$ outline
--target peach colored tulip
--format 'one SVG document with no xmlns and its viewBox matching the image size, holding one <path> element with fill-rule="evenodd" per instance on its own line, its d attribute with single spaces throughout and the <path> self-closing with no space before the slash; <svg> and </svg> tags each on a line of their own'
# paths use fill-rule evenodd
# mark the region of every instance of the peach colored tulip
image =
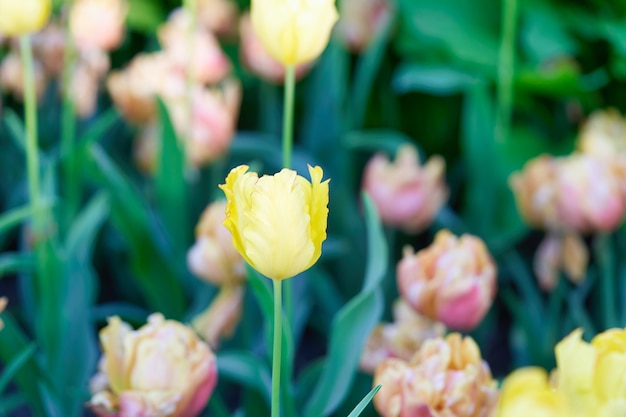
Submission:
<svg viewBox="0 0 626 417">
<path fill-rule="evenodd" d="M 216 297 L 205 311 L 193 319 L 192 326 L 214 349 L 218 348 L 220 340 L 232 336 L 241 318 L 243 310 L 243 299 L 245 291 L 245 287 L 241 285 L 235 286 L 223 286 Z"/>
<path fill-rule="evenodd" d="M 66 41 L 66 30 L 59 24 L 51 22 L 43 28 L 44 29 L 32 36 L 33 48 L 34 54 L 42 64 L 47 75 L 54 78 L 60 77 L 63 69 Z"/>
<path fill-rule="evenodd" d="M 608 232 L 615 230 L 622 222 L 626 209 L 626 197 L 624 193 L 624 179 L 620 167 L 605 160 L 582 154 L 574 154 L 559 161 L 558 184 L 560 196 L 557 207 L 561 220 L 568 227 L 583 232 L 599 231 Z"/>
<path fill-rule="evenodd" d="M 246 274 L 244 260 L 234 247 L 232 241 L 232 236 L 222 223 L 226 217 L 225 213 L 226 203 L 223 199 L 208 205 L 204 211 L 196 228 L 196 241 L 193 247 L 188 252 L 187 259 L 190 270 L 196 275 L 216 285 L 236 286 L 245 282 Z"/>
<path fill-rule="evenodd" d="M 340 2 L 339 13 L 340 17 L 335 29 L 336 34 L 344 41 L 350 50 L 357 53 L 361 53 L 368 47 L 374 36 L 386 22 L 390 19 L 392 6 L 389 0 L 344 0 Z"/>
<path fill-rule="evenodd" d="M 271 83 L 280 84 L 284 83 L 285 71 L 285 66 L 272 57 L 264 48 L 261 41 L 255 33 L 249 13 L 245 13 L 241 18 L 239 24 L 240 40 L 241 38 L 240 52 L 241 60 L 244 65 L 250 72 Z M 308 73 L 311 67 L 311 63 L 296 65 L 295 73 L 296 79 L 299 79 Z"/>
<path fill-rule="evenodd" d="M 23 100 L 24 92 L 24 74 L 21 57 L 17 51 L 12 51 L 0 60 L 0 89 L 10 92 L 18 100 Z M 47 84 L 47 77 L 42 65 L 36 58 L 34 61 L 35 91 L 38 99 L 42 97 Z"/>
<path fill-rule="evenodd" d="M 207 30 L 198 27 L 191 31 L 192 20 L 185 9 L 177 9 L 170 16 L 167 22 L 158 29 L 158 37 L 165 53 L 176 69 L 184 74 L 190 71 L 193 81 L 203 84 L 212 84 L 220 82 L 230 73 L 231 65 L 229 60 L 222 50 L 215 36 Z"/>
<path fill-rule="evenodd" d="M 104 353 L 100 365 L 100 371 L 93 379 L 91 385 L 94 394 L 89 404 L 96 413 L 104 417 L 195 417 L 203 410 L 216 384 L 217 373 L 215 356 L 208 345 L 200 340 L 190 328 L 172 320 L 165 320 L 161 314 L 153 314 L 148 319 L 148 323 L 136 331 L 117 317 L 109 318 L 109 324 L 99 334 Z"/>
<path fill-rule="evenodd" d="M 428 227 L 437 213 L 448 197 L 448 190 L 444 182 L 445 162 L 441 157 L 436 156 L 429 159 L 424 166 L 420 166 L 419 159 L 416 149 L 410 145 L 405 145 L 398 149 L 395 162 L 391 163 L 385 155 L 377 154 L 367 163 L 363 176 L 363 187 L 373 199 L 383 223 L 389 225 L 400 228 L 410 233 L 416 233 Z"/>
<path fill-rule="evenodd" d="M 522 171 L 512 174 L 510 181 L 520 213 L 530 225 L 551 230 L 573 230 L 585 233 L 596 231 L 611 231 L 618 227 L 622 220 L 626 209 L 626 190 L 624 184 L 625 172 L 617 161 L 584 154 L 573 154 L 567 157 L 555 158 L 545 154 L 528 162 Z"/>
<path fill-rule="evenodd" d="M 579 234 L 574 232 L 560 233 L 550 232 L 543 240 L 536 251 L 534 259 L 534 272 L 538 279 L 540 287 L 545 291 L 551 291 L 557 284 L 560 271 L 564 271 L 566 276 L 575 284 L 580 283 L 584 278 L 587 268 L 589 258 L 589 254 L 586 246 Z"/>
<path fill-rule="evenodd" d="M 238 8 L 235 0 L 196 0 L 197 8 L 197 18 L 198 24 L 202 26 L 219 37 L 224 37 L 229 38 L 236 34 Z"/>
<path fill-rule="evenodd" d="M 496 291 L 497 277 L 496 266 L 483 241 L 474 236 L 464 235 L 458 238 L 446 230 L 438 232 L 432 245 L 414 254 L 410 247 L 405 248 L 404 257 L 397 265 L 397 277 L 400 294 L 416 311 L 453 329 L 470 330 L 478 325 L 491 306 Z"/>
<path fill-rule="evenodd" d="M 371 334 L 361 358 L 360 365 L 361 370 L 368 373 L 373 373 L 378 365 L 384 360 L 390 358 L 396 358 L 408 361 L 419 349 L 426 340 L 438 337 L 443 337 L 446 331 L 445 326 L 418 314 L 400 298 L 394 304 L 393 309 L 394 323 L 383 323 L 377 326 Z"/>
<path fill-rule="evenodd" d="M 142 124 L 155 120 L 157 116 L 156 112 L 155 99 L 157 95 L 164 97 L 177 97 L 184 96 L 186 90 L 184 74 L 175 71 L 169 59 L 164 53 L 138 54 L 124 70 L 111 72 L 107 81 L 107 87 L 115 105 L 126 119 L 131 122 Z"/>
<path fill-rule="evenodd" d="M 71 5 L 69 16 L 69 28 L 75 43 L 79 50 L 99 49 L 107 51 L 115 49 L 120 45 L 124 38 L 125 32 L 125 21 L 128 8 L 127 0 L 75 0 Z"/>
<path fill-rule="evenodd" d="M 376 370 L 373 385 L 382 384 L 382 387 L 373 400 L 375 408 L 382 417 L 489 417 L 493 415 L 498 399 L 498 389 L 488 366 L 482 359 L 479 348 L 470 336 L 463 338 L 459 333 L 452 333 L 444 339 L 440 338 L 427 340 L 409 362 L 394 358 L 388 359 L 381 363 Z"/>
</svg>

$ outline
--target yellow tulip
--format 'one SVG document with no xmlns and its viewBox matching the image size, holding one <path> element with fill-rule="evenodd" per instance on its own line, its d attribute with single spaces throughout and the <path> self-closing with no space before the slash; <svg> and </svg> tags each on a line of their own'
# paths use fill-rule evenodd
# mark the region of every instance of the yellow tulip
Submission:
<svg viewBox="0 0 626 417">
<path fill-rule="evenodd" d="M 314 60 L 322 53 L 329 41 L 331 31 L 333 26 L 338 19 L 338 14 L 335 4 L 335 0 L 251 0 L 251 17 L 254 28 L 258 36 L 268 53 L 279 62 L 288 66 L 301 64 Z"/>
<path fill-rule="evenodd" d="M 248 166 L 243 165 L 232 169 L 226 179 L 226 183 L 219 186 L 225 193 L 227 200 L 225 226 L 232 234 L 234 246 L 249 264 L 258 271 L 271 279 L 280 280 L 292 277 L 310 268 L 320 257 L 322 243 L 326 238 L 326 231 L 328 212 L 328 180 L 322 182 L 323 171 L 321 167 L 309 167 L 311 182 L 300 176 L 294 170 L 284 169 L 272 176 L 264 175 L 260 179 L 256 173 L 247 172 Z"/>
<path fill-rule="evenodd" d="M 0 33 L 11 36 L 21 35 L 39 31 L 47 23 L 51 10 L 51 0 L 0 0 Z"/>
<path fill-rule="evenodd" d="M 504 381 L 502 387 L 500 401 L 496 417 L 524 417 L 528 416 L 537 417 L 565 417 L 569 416 L 567 406 L 563 398 L 554 390 L 550 386 L 547 373 L 544 369 L 535 367 L 525 367 L 517 370 L 510 374 Z"/>
</svg>

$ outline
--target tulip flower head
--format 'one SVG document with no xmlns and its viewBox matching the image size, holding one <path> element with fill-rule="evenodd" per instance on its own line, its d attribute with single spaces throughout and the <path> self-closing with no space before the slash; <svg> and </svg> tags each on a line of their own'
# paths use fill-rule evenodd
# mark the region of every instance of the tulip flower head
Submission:
<svg viewBox="0 0 626 417">
<path fill-rule="evenodd" d="M 251 0 L 251 15 L 254 28 L 267 52 L 283 65 L 288 66 L 306 63 L 314 60 L 322 53 L 329 41 L 332 28 L 338 19 L 338 14 L 335 4 L 335 0 Z"/>
<path fill-rule="evenodd" d="M 503 383 L 500 400 L 496 417 L 524 417 L 528 416 L 539 417 L 560 417 L 569 415 L 567 406 L 563 397 L 550 386 L 548 375 L 544 369 L 535 367 L 527 367 L 516 370 L 505 379 Z"/>
<path fill-rule="evenodd" d="M 320 258 L 322 242 L 326 239 L 326 231 L 328 212 L 328 180 L 322 182 L 323 171 L 321 167 L 309 167 L 311 182 L 300 176 L 294 170 L 284 169 L 272 176 L 266 175 L 259 178 L 257 174 L 248 172 L 248 166 L 243 165 L 232 169 L 226 179 L 226 183 L 220 186 L 227 198 L 225 226 L 231 232 L 235 248 L 253 268 L 271 279 L 280 280 L 292 277 L 310 268 Z"/>
<path fill-rule="evenodd" d="M 198 338 L 192 329 L 175 321 L 165 320 L 161 314 L 153 314 L 148 319 L 148 323 L 137 330 L 132 330 L 130 326 L 116 317 L 109 318 L 109 323 L 100 333 L 100 339 L 104 353 L 100 365 L 100 372 L 91 380 L 91 390 L 94 394 L 89 404 L 95 412 L 104 417 L 132 417 L 143 416 L 196 417 L 205 406 L 215 386 L 217 377 L 217 369 L 215 357 L 209 346 Z"/>
<path fill-rule="evenodd" d="M 484 242 L 476 236 L 464 235 L 458 238 L 446 230 L 442 230 L 435 237 L 433 245 L 414 254 L 410 247 L 405 248 L 404 258 L 397 265 L 397 277 L 400 294 L 417 312 L 440 322 L 453 329 L 462 330 L 471 330 L 477 326 L 489 309 L 494 299 L 497 282 L 497 268 Z"/>
<path fill-rule="evenodd" d="M 0 0 L 0 32 L 6 35 L 15 36 L 36 32 L 42 29 L 47 22 L 51 12 L 51 0 Z"/>
</svg>

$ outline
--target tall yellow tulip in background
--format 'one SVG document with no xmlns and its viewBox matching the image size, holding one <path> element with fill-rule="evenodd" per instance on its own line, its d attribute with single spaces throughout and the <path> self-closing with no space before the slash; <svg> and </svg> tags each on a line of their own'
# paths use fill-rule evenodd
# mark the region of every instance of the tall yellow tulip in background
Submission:
<svg viewBox="0 0 626 417">
<path fill-rule="evenodd" d="M 256 33 L 269 54 L 285 66 L 292 66 L 312 61 L 322 53 L 328 43 L 332 28 L 339 17 L 335 4 L 335 0 L 251 0 L 251 18 Z"/>
<path fill-rule="evenodd" d="M 248 166 L 242 165 L 233 169 L 226 178 L 226 183 L 219 186 L 225 193 L 227 200 L 225 227 L 232 233 L 234 246 L 252 267 L 269 278 L 276 280 L 290 278 L 311 267 L 320 258 L 322 242 L 326 239 L 326 232 L 328 212 L 328 180 L 322 182 L 323 171 L 321 167 L 309 167 L 311 182 L 300 176 L 294 170 L 284 169 L 272 176 L 264 175 L 260 179 L 256 173 L 247 172 Z"/>
<path fill-rule="evenodd" d="M 51 0 L 0 0 L 0 33 L 11 36 L 16 36 L 36 32 L 43 28 L 47 22 L 51 12 Z"/>
</svg>

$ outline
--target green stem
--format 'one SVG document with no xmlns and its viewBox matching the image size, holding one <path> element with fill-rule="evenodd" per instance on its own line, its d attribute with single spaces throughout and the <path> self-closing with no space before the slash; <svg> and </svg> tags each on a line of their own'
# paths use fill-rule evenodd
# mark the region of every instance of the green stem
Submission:
<svg viewBox="0 0 626 417">
<path fill-rule="evenodd" d="M 33 221 L 36 240 L 41 232 L 41 227 L 42 219 L 39 211 L 40 201 L 40 192 L 39 159 L 37 121 L 37 100 L 35 88 L 34 69 L 32 47 L 31 40 L 28 34 L 20 37 L 20 45 L 24 71 L 24 106 L 26 130 L 26 147 L 27 171 L 30 203 L 34 208 L 34 217 Z"/>
<path fill-rule="evenodd" d="M 76 128 L 76 114 L 70 91 L 73 66 L 75 61 L 75 50 L 72 38 L 68 33 L 65 40 L 66 44 L 64 54 L 64 58 L 62 78 L 62 89 L 63 93 L 62 108 L 61 139 L 62 170 L 65 195 L 64 214 L 63 222 L 66 230 L 70 228 L 72 219 L 74 218 L 80 203 L 80 199 L 78 165 L 78 160 L 75 154 Z"/>
<path fill-rule="evenodd" d="M 273 280 L 274 288 L 274 329 L 273 352 L 272 383 L 271 410 L 271 417 L 280 417 L 280 389 L 282 336 L 282 280 Z"/>
<path fill-rule="evenodd" d="M 596 239 L 595 245 L 596 253 L 600 269 L 600 285 L 603 325 L 606 329 L 618 326 L 616 299 L 616 276 L 615 261 L 611 244 L 611 237 L 607 234 L 599 234 Z"/>
<path fill-rule="evenodd" d="M 294 113 L 295 81 L 295 66 L 286 66 L 285 71 L 284 96 L 283 121 L 282 149 L 283 165 L 284 168 L 291 168 L 292 160 Z M 288 280 L 285 284 L 285 309 L 288 318 L 294 323 L 293 310 L 293 290 L 291 280 Z"/>
<path fill-rule="evenodd" d="M 513 100 L 513 81 L 516 49 L 515 44 L 516 25 L 517 21 L 518 0 L 503 0 L 502 15 L 502 31 L 501 42 L 499 51 L 498 74 L 498 107 L 495 136 L 497 140 L 503 141 L 508 138 L 511 127 Z"/>
</svg>

